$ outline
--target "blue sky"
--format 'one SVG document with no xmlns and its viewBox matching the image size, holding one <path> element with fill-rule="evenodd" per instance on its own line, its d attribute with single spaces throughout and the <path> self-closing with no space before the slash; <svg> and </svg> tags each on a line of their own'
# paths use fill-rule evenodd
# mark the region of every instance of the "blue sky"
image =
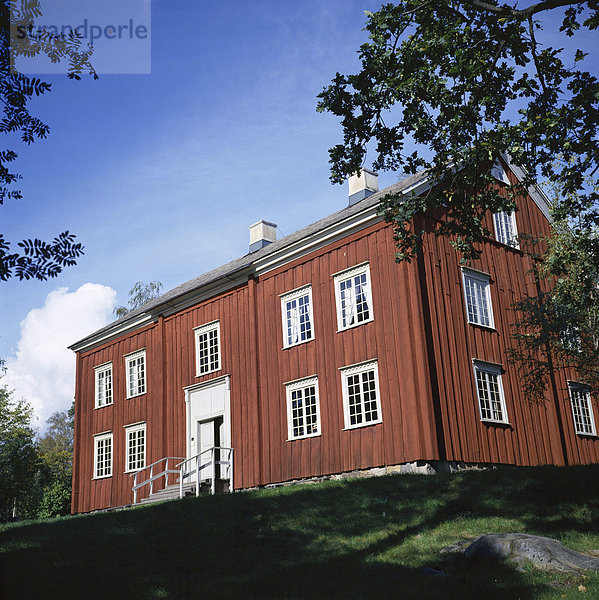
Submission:
<svg viewBox="0 0 599 600">
<path fill-rule="evenodd" d="M 333 117 L 315 112 L 316 96 L 336 73 L 357 69 L 356 50 L 364 40 L 364 10 L 376 10 L 380 3 L 366 0 L 303 0 L 299 3 L 266 0 L 205 2 L 186 0 L 153 0 L 151 75 L 102 75 L 99 80 L 68 81 L 64 76 L 48 75 L 44 79 L 52 83 L 52 92 L 30 106 L 33 112 L 51 126 L 51 136 L 28 147 L 17 144 L 24 200 L 9 202 L 2 209 L 2 227 L 12 241 L 34 236 L 47 239 L 68 228 L 85 246 L 85 256 L 56 279 L 44 283 L 11 281 L 2 284 L 0 310 L 0 356 L 8 359 L 9 370 L 21 372 L 7 381 L 39 409 L 43 421 L 51 410 L 68 408 L 72 394 L 64 391 L 73 374 L 71 366 L 64 386 L 51 392 L 55 400 L 39 400 L 42 389 L 53 390 L 52 374 L 66 367 L 66 358 L 53 366 L 50 347 L 72 330 L 74 337 L 88 323 L 84 315 L 78 315 L 79 327 L 73 327 L 74 314 L 67 297 L 89 282 L 117 291 L 116 302 L 125 305 L 128 291 L 136 281 L 162 281 L 166 290 L 248 251 L 249 225 L 262 218 L 276 222 L 284 235 L 347 205 L 347 188 L 329 184 L 327 149 L 340 140 L 340 127 Z M 90 307 L 90 332 L 109 317 L 110 292 L 97 287 L 103 302 Z M 69 314 L 56 313 L 42 335 L 38 326 L 52 312 L 47 303 L 49 293 L 55 304 L 69 305 Z M 381 185 L 391 184 L 398 178 L 391 174 L 381 176 Z"/>
<path fill-rule="evenodd" d="M 347 187 L 329 184 L 328 148 L 341 140 L 341 127 L 334 117 L 316 112 L 316 96 L 338 71 L 346 74 L 359 68 L 356 50 L 366 39 L 364 10 L 376 10 L 381 3 L 368 0 L 226 0 L 206 2 L 199 0 L 156 0 L 152 1 L 151 75 L 102 75 L 99 80 L 70 81 L 64 76 L 50 75 L 43 78 L 52 83 L 52 92 L 33 103 L 30 109 L 52 128 L 49 138 L 29 146 L 14 145 L 20 156 L 15 168 L 22 176 L 23 200 L 8 202 L 1 210 L 3 230 L 12 241 L 30 237 L 50 238 L 68 228 L 85 246 L 85 256 L 55 280 L 3 283 L 0 290 L 0 356 L 8 360 L 10 386 L 35 405 L 41 424 L 53 410 L 65 410 L 71 403 L 74 382 L 73 355 L 64 347 L 104 324 L 110 317 L 114 303 L 126 304 L 128 291 L 136 281 L 162 281 L 165 291 L 248 251 L 249 225 L 262 218 L 278 223 L 282 236 L 347 205 Z M 396 174 L 382 173 L 381 188 L 398 180 Z"/>
</svg>

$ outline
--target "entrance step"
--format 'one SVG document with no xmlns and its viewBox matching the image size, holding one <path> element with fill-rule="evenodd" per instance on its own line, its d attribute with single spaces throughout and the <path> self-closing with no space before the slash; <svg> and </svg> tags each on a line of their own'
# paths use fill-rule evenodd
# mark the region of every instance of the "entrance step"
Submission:
<svg viewBox="0 0 599 600">
<path fill-rule="evenodd" d="M 163 489 L 156 491 L 149 497 L 141 499 L 138 504 L 150 504 L 165 501 L 179 499 L 180 491 L 179 484 L 172 484 Z M 229 480 L 221 479 L 216 480 L 216 493 L 225 493 L 229 492 Z M 195 495 L 196 489 L 196 485 L 194 481 L 183 485 L 183 496 L 190 496 Z M 200 495 L 209 495 L 211 492 L 211 484 L 210 480 L 205 480 L 200 482 Z"/>
</svg>

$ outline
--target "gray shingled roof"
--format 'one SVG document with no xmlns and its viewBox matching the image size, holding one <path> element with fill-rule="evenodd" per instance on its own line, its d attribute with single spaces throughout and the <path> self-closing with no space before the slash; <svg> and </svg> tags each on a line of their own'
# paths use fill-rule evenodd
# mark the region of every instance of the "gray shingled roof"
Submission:
<svg viewBox="0 0 599 600">
<path fill-rule="evenodd" d="M 195 292 L 199 293 L 203 288 L 243 270 L 251 270 L 252 265 L 263 258 L 311 236 L 354 215 L 374 206 L 387 194 L 392 193 L 397 194 L 408 190 L 425 181 L 427 177 L 426 171 L 422 171 L 380 191 L 351 206 L 349 206 L 274 242 L 255 252 L 247 254 L 195 278 L 174 288 L 136 310 L 89 335 L 70 346 L 72 348 L 117 329 L 147 313 L 159 314 L 162 306 L 171 305 L 180 299 Z M 529 189 L 529 194 L 542 212 L 550 219 L 547 200 L 539 188 L 535 187 Z M 510 163 L 508 157 L 503 157 L 520 181 L 524 178 L 524 173 L 521 169 Z"/>
<path fill-rule="evenodd" d="M 259 250 L 245 255 L 182 284 L 168 291 L 159 297 L 149 302 L 125 316 L 107 325 L 75 343 L 71 347 L 77 346 L 122 326 L 146 313 L 158 313 L 161 306 L 175 302 L 180 298 L 194 292 L 198 292 L 203 288 L 233 274 L 251 267 L 253 263 L 333 225 L 379 203 L 383 196 L 390 193 L 400 193 L 411 188 L 426 179 L 426 173 L 422 172 L 406 178 L 401 181 L 378 192 L 351 206 L 347 207 L 274 242 Z"/>
</svg>

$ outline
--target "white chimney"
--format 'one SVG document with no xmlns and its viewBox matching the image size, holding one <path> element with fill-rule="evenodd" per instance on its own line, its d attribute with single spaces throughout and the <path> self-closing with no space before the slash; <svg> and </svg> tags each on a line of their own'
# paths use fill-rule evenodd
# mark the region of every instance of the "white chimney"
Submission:
<svg viewBox="0 0 599 600">
<path fill-rule="evenodd" d="M 359 174 L 353 174 L 349 179 L 349 204 L 350 206 L 379 191 L 378 178 L 378 174 L 368 169 L 363 168 Z"/>
<path fill-rule="evenodd" d="M 250 226 L 250 239 L 249 252 L 252 253 L 262 248 L 275 241 L 276 241 L 276 232 L 277 224 L 262 220 Z"/>
</svg>

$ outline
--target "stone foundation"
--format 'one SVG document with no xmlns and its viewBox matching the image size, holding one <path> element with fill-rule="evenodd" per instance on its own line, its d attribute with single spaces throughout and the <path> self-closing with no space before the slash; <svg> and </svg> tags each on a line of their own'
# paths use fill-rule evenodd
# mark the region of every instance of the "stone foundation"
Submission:
<svg viewBox="0 0 599 600">
<path fill-rule="evenodd" d="M 329 480 L 338 480 L 357 479 L 390 475 L 403 475 L 407 474 L 432 475 L 443 473 L 453 473 L 468 470 L 486 470 L 496 468 L 495 465 L 479 463 L 468 463 L 456 461 L 430 461 L 420 460 L 391 466 L 375 467 L 367 469 L 357 470 L 335 474 L 296 479 L 283 482 L 279 482 L 251 488 L 245 488 L 240 491 L 263 488 L 272 488 L 291 485 L 306 484 L 311 484 Z"/>
</svg>

